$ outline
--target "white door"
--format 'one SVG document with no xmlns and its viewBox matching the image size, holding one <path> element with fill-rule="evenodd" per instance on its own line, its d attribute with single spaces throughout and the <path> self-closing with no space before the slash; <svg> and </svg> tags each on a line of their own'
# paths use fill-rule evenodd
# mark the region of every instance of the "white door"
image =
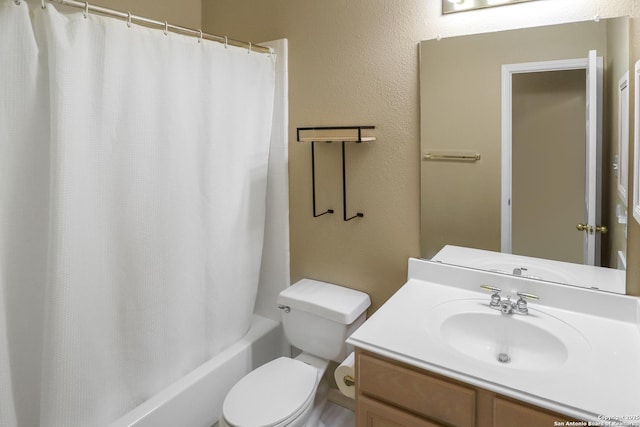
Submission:
<svg viewBox="0 0 640 427">
<path fill-rule="evenodd" d="M 584 236 L 584 264 L 593 265 L 599 264 L 600 256 L 600 227 L 601 183 L 602 118 L 603 61 L 594 50 L 589 52 L 588 58 L 503 65 L 502 70 L 502 153 L 501 252 L 512 253 L 512 75 L 518 73 L 524 73 L 581 69 L 586 69 L 586 139 L 585 143 L 586 163 L 584 207 L 584 218 L 576 218 L 576 225 L 582 225 Z"/>
<path fill-rule="evenodd" d="M 585 188 L 585 211 L 584 236 L 585 242 L 584 263 L 588 265 L 600 265 L 601 207 L 601 182 L 602 126 L 602 101 L 603 79 L 603 64 L 602 57 L 598 57 L 595 50 L 589 51 L 586 84 L 586 154 L 587 168 Z"/>
</svg>

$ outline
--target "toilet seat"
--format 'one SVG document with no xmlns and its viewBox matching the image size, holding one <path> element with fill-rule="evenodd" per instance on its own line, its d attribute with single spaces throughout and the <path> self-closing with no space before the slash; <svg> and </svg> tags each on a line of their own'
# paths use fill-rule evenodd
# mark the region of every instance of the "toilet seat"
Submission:
<svg viewBox="0 0 640 427">
<path fill-rule="evenodd" d="M 285 357 L 280 357 L 254 370 L 241 379 L 230 391 L 224 401 L 222 412 L 224 419 L 229 425 L 237 427 L 275 427 L 285 425 L 296 418 L 306 410 L 313 402 L 318 381 L 318 370 L 310 365 L 297 360 Z"/>
</svg>

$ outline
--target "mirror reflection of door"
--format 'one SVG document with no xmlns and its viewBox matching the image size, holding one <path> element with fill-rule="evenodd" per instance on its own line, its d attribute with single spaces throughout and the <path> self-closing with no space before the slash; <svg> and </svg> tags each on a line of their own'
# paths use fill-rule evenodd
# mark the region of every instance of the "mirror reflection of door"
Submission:
<svg viewBox="0 0 640 427">
<path fill-rule="evenodd" d="M 601 219 L 602 98 L 603 60 L 591 49 L 588 58 L 580 59 L 503 65 L 503 184 L 502 247 L 505 252 L 569 262 L 600 265 L 600 232 L 606 232 L 606 227 L 599 226 Z"/>
<path fill-rule="evenodd" d="M 582 69 L 514 74 L 512 82 L 512 253 L 575 263 L 582 263 L 584 254 L 584 235 L 576 230 L 576 224 L 585 220 L 585 186 L 586 166 L 585 139 L 586 71 Z"/>
</svg>

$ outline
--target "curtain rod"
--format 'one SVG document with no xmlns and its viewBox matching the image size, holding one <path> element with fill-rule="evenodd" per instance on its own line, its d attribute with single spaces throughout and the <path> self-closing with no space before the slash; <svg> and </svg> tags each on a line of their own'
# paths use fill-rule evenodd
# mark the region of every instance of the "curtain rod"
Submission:
<svg viewBox="0 0 640 427">
<path fill-rule="evenodd" d="M 233 39 L 225 36 L 221 36 L 205 33 L 200 30 L 180 26 L 132 14 L 129 12 L 124 12 L 75 0 L 41 0 L 43 9 L 46 2 L 55 2 L 64 5 L 83 9 L 86 13 L 94 12 L 123 19 L 129 24 L 132 22 L 138 22 L 159 27 L 166 32 L 171 31 L 177 33 L 217 42 L 227 45 L 246 48 L 252 51 L 263 53 L 271 53 L 271 48 Z"/>
</svg>

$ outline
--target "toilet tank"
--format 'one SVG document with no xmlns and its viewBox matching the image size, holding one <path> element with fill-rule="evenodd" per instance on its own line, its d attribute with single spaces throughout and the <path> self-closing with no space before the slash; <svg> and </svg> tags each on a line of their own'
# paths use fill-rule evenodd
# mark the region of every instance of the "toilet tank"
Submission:
<svg viewBox="0 0 640 427">
<path fill-rule="evenodd" d="M 277 300 L 278 306 L 282 313 L 284 332 L 290 344 L 305 352 L 321 358 L 340 362 L 349 354 L 345 340 L 363 323 L 366 317 L 366 310 L 370 305 L 369 295 L 363 292 L 332 284 L 309 279 L 302 279 L 281 292 Z"/>
</svg>

